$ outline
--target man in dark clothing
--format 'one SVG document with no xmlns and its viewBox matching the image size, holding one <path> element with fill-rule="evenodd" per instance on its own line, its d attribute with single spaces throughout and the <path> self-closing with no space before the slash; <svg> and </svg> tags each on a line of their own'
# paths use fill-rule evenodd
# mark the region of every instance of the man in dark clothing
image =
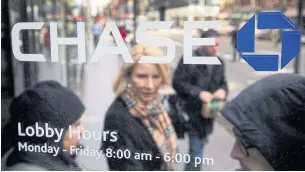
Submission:
<svg viewBox="0 0 305 172">
<path fill-rule="evenodd" d="M 16 171 L 31 171 L 36 170 L 43 171 L 48 170 L 52 171 L 81 170 L 76 163 L 72 156 L 75 153 L 70 151 L 72 147 L 77 147 L 79 144 L 79 137 L 83 130 L 80 119 L 84 111 L 84 106 L 78 97 L 70 90 L 53 81 L 45 81 L 38 84 L 24 92 L 13 100 L 10 107 L 11 119 L 8 125 L 3 132 L 3 134 L 10 134 L 10 139 L 5 142 L 9 142 L 13 150 L 8 156 L 6 162 L 7 170 Z"/>
<path fill-rule="evenodd" d="M 204 144 L 208 136 L 212 131 L 214 118 L 205 118 L 203 111 L 206 111 L 206 105 L 210 103 L 214 99 L 220 101 L 224 101 L 227 95 L 228 90 L 225 75 L 224 62 L 219 58 L 218 58 L 221 62 L 222 65 L 205 65 L 183 64 L 183 58 L 182 58 L 175 72 L 173 82 L 173 86 L 181 100 L 183 100 L 184 104 L 183 110 L 189 115 L 190 119 L 189 121 L 190 125 L 189 132 L 190 148 L 190 152 L 191 160 L 194 161 L 194 157 L 202 157 Z M 201 37 L 206 38 L 210 37 L 216 39 L 216 46 L 203 46 L 194 51 L 195 56 L 215 56 L 218 51 L 219 41 L 219 34 L 214 30 L 209 30 L 202 33 Z M 194 167 L 194 163 L 192 161 L 186 165 L 186 170 L 190 170 L 193 171 L 200 170 L 200 166 Z"/>
<path fill-rule="evenodd" d="M 99 20 L 99 18 L 95 18 L 95 19 L 94 23 L 92 27 L 92 31 L 94 42 L 94 46 L 96 47 L 99 41 L 101 33 L 102 33 L 102 28 L 101 24 Z"/>
<path fill-rule="evenodd" d="M 305 77 L 299 76 L 295 74 L 278 74 L 270 76 L 258 81 L 243 91 L 222 109 L 221 114 L 232 123 L 234 127 L 233 131 L 236 136 L 236 142 L 232 149 L 231 156 L 240 162 L 241 166 L 244 170 L 265 171 L 271 170 L 290 171 L 301 171 L 305 170 L 305 165 L 304 161 L 305 157 L 305 84 Z"/>
<path fill-rule="evenodd" d="M 237 53 L 236 50 L 237 52 L 237 34 L 239 29 L 239 25 L 236 25 L 235 28 L 231 33 L 231 41 L 232 49 L 233 53 L 232 62 L 236 62 L 237 58 L 236 60 Z"/>
</svg>

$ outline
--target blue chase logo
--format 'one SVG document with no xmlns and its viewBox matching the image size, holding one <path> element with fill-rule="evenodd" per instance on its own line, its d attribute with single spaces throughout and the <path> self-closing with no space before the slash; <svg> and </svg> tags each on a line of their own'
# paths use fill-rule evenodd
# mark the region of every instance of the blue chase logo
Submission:
<svg viewBox="0 0 305 172">
<path fill-rule="evenodd" d="M 301 37 L 300 35 L 300 31 L 296 30 L 297 26 L 295 25 L 286 17 L 280 12 L 259 12 L 257 15 L 257 25 L 258 29 L 290 29 L 293 31 L 282 31 L 282 40 L 281 61 L 279 55 L 254 54 L 255 48 L 255 15 L 238 31 L 237 38 L 237 49 L 243 59 L 253 68 L 257 71 L 278 71 L 280 66 L 280 69 L 282 69 L 294 58 L 300 53 L 300 41 Z M 245 53 L 253 53 L 251 54 L 243 54 Z M 281 62 L 279 65 L 279 61 Z"/>
</svg>

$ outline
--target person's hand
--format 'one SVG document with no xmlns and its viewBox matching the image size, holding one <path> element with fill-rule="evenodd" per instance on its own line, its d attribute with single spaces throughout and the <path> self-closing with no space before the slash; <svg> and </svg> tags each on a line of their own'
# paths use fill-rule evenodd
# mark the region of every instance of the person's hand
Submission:
<svg viewBox="0 0 305 172">
<path fill-rule="evenodd" d="M 213 93 L 213 97 L 214 99 L 223 101 L 226 97 L 226 91 L 223 89 L 219 89 L 217 90 Z"/>
<path fill-rule="evenodd" d="M 201 91 L 199 97 L 202 102 L 206 104 L 207 104 L 213 99 L 213 95 L 209 92 L 205 91 Z"/>
<path fill-rule="evenodd" d="M 201 114 L 204 118 L 209 119 L 207 118 L 212 118 L 218 115 L 218 112 L 223 108 L 224 104 L 224 102 L 222 101 L 218 101 L 218 108 L 217 112 L 215 112 L 215 108 L 212 112 L 212 114 L 210 114 L 211 112 L 211 103 L 207 104 L 202 104 L 202 110 Z"/>
</svg>

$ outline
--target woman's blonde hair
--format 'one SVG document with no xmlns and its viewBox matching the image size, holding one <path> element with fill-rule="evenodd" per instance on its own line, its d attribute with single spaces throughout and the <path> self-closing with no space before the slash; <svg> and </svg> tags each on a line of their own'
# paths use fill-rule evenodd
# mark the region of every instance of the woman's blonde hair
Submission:
<svg viewBox="0 0 305 172">
<path fill-rule="evenodd" d="M 124 88 L 126 88 L 131 76 L 131 74 L 134 68 L 135 67 L 142 56 L 164 56 L 164 53 L 160 48 L 156 47 L 144 46 L 139 44 L 135 46 L 134 46 L 131 51 L 131 55 L 133 59 L 134 63 L 125 63 L 121 68 L 118 76 L 115 81 L 113 85 L 113 89 L 117 97 L 118 96 L 126 89 Z M 155 64 L 157 67 L 161 75 L 162 79 L 162 84 L 170 84 L 170 69 L 168 64 Z"/>
</svg>

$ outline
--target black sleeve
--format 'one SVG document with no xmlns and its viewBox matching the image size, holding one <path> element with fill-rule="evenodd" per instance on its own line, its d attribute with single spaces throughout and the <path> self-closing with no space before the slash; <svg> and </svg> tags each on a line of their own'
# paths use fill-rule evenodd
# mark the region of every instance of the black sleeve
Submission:
<svg viewBox="0 0 305 172">
<path fill-rule="evenodd" d="M 5 155 L 11 148 L 13 148 L 14 137 L 12 133 L 14 133 L 14 134 L 18 132 L 17 129 L 17 123 L 13 122 L 15 121 L 10 121 L 10 122 L 6 124 L 4 128 L 2 129 L 1 134 L 1 157 Z"/>
<path fill-rule="evenodd" d="M 226 97 L 228 94 L 228 88 L 226 76 L 225 66 L 225 62 L 220 58 L 219 58 L 222 64 L 223 65 L 219 65 L 217 69 L 217 74 L 215 74 L 219 77 L 219 81 L 218 88 L 216 89 L 221 89 L 221 88 L 225 90 L 226 92 Z"/>
<path fill-rule="evenodd" d="M 140 160 L 138 160 L 134 159 L 135 148 L 134 148 L 131 135 L 130 136 L 130 131 L 129 133 L 126 127 L 124 130 L 125 125 L 123 121 L 125 121 L 123 119 L 119 119 L 116 114 L 111 114 L 106 116 L 104 131 L 108 131 L 111 132 L 116 131 L 118 136 L 118 140 L 115 142 L 111 142 L 108 138 L 105 142 L 104 138 L 102 144 L 102 149 L 104 154 L 106 157 L 111 171 L 143 171 L 144 169 Z M 124 158 L 120 159 L 112 157 L 107 157 L 107 149 L 112 151 L 109 151 L 113 153 L 109 154 L 108 155 L 114 155 L 113 151 L 117 152 L 118 148 L 119 149 L 123 151 L 127 149 L 129 150 L 131 154 L 130 158 Z"/>
<path fill-rule="evenodd" d="M 187 64 L 183 64 L 183 57 L 182 57 L 176 70 L 174 74 L 173 83 L 173 87 L 179 95 L 186 96 L 192 99 L 194 99 L 200 101 L 199 96 L 199 95 L 202 90 L 201 88 L 193 84 L 192 85 L 192 80 L 194 80 L 195 76 L 193 76 L 192 67 L 192 66 Z"/>
<path fill-rule="evenodd" d="M 237 31 L 232 31 L 231 34 L 231 42 L 232 44 L 236 42 L 237 40 Z"/>
</svg>

